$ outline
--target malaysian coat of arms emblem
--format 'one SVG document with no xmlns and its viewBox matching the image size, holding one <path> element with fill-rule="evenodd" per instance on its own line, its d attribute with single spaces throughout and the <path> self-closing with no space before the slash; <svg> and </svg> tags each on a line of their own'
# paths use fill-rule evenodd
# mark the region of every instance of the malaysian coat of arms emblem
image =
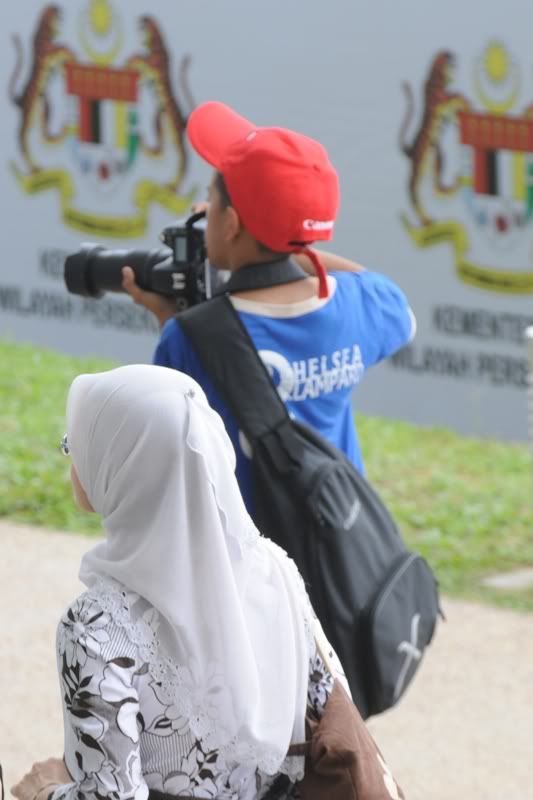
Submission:
<svg viewBox="0 0 533 800">
<path fill-rule="evenodd" d="M 474 101 L 453 88 L 455 59 L 450 51 L 441 51 L 433 58 L 424 85 L 418 126 L 409 137 L 416 109 L 415 94 L 411 84 L 403 83 L 407 101 L 407 111 L 400 132 L 400 150 L 407 160 L 407 191 L 410 208 L 401 218 L 406 231 L 418 247 L 430 247 L 445 242 L 451 245 L 459 278 L 465 283 L 486 290 L 512 294 L 533 293 L 533 135 L 533 102 L 520 102 L 523 91 L 520 69 L 503 43 L 492 40 L 473 64 Z M 455 173 L 450 176 L 450 163 Z"/>
<path fill-rule="evenodd" d="M 141 237 L 147 229 L 149 208 L 156 203 L 178 216 L 187 211 L 195 194 L 194 187 L 184 194 L 183 187 L 188 168 L 188 155 L 185 140 L 186 115 L 194 105 L 188 83 L 189 56 L 182 56 L 178 74 L 180 87 L 186 106 L 178 101 L 172 78 L 172 60 L 158 22 L 151 16 L 140 16 L 137 26 L 140 47 L 132 53 L 125 52 L 122 20 L 108 0 L 91 0 L 77 18 L 77 35 L 84 58 L 80 57 L 73 44 L 62 39 L 62 10 L 57 5 L 46 5 L 37 21 L 32 43 L 30 75 L 21 86 L 20 77 L 25 64 L 23 43 L 18 35 L 14 36 L 16 62 L 9 86 L 10 99 L 19 109 L 18 141 L 19 157 L 11 162 L 12 170 L 22 190 L 30 195 L 55 189 L 59 195 L 63 220 L 66 225 L 82 232 L 112 237 Z"/>
</svg>

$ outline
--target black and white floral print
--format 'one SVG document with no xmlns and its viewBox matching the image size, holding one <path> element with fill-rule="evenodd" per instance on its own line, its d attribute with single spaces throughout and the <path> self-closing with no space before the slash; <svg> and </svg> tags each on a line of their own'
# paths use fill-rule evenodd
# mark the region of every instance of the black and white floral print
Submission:
<svg viewBox="0 0 533 800">
<path fill-rule="evenodd" d="M 119 625 L 112 615 L 103 610 L 95 597 L 86 592 L 67 609 L 58 626 L 57 652 L 63 703 L 65 730 L 65 763 L 73 779 L 71 784 L 58 787 L 51 795 L 52 800 L 147 800 L 150 788 L 174 797 L 191 797 L 209 800 L 255 800 L 264 794 L 273 780 L 248 767 L 227 764 L 218 751 L 206 751 L 202 743 L 193 736 L 187 720 L 151 673 L 137 646 L 124 633 L 124 616 Z M 332 689 L 333 679 L 317 653 L 310 664 L 308 703 L 315 713 L 321 712 Z M 121 615 L 127 614 L 127 594 L 123 589 L 124 605 Z M 296 796 L 289 788 L 287 798 Z M 216 674 L 211 681 L 216 685 Z"/>
<path fill-rule="evenodd" d="M 67 611 L 61 621 L 59 628 L 58 643 L 59 655 L 64 656 L 67 667 L 74 667 L 78 664 L 84 666 L 88 658 L 98 658 L 101 652 L 101 645 L 109 641 L 109 635 L 105 629 L 111 619 L 94 602 L 81 596 Z"/>
</svg>

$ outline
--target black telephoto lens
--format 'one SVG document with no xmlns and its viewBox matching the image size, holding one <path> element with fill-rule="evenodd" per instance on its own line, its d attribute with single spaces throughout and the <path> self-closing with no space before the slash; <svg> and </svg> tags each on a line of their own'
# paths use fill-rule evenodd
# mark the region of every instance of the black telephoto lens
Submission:
<svg viewBox="0 0 533 800">
<path fill-rule="evenodd" d="M 142 289 L 152 290 L 152 271 L 155 266 L 167 260 L 172 261 L 172 250 L 167 247 L 147 251 L 139 250 L 113 249 L 109 250 L 99 245 L 83 244 L 77 252 L 67 257 L 64 269 L 64 280 L 69 293 L 96 298 L 101 297 L 106 291 L 117 292 L 124 292 L 122 285 L 122 268 L 129 265 L 134 271 L 137 285 Z"/>
</svg>

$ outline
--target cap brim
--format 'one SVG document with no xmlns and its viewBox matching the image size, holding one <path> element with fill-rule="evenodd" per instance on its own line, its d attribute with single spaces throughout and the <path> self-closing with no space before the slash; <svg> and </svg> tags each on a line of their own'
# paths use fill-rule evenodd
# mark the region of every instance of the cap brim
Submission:
<svg viewBox="0 0 533 800">
<path fill-rule="evenodd" d="M 200 156 L 217 169 L 221 169 L 221 164 L 226 154 L 233 143 L 243 138 L 257 127 L 249 121 L 235 112 L 223 103 L 213 101 L 204 103 L 193 110 L 189 117 L 187 125 L 187 134 L 192 146 Z"/>
</svg>

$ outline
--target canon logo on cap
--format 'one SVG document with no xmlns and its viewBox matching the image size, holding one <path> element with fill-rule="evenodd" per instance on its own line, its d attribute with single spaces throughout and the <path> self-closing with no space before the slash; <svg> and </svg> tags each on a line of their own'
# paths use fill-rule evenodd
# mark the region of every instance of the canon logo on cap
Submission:
<svg viewBox="0 0 533 800">
<path fill-rule="evenodd" d="M 310 219 L 305 219 L 303 222 L 303 226 L 304 230 L 308 231 L 312 231 L 331 230 L 334 226 L 334 220 L 327 220 L 323 221 Z"/>
</svg>

